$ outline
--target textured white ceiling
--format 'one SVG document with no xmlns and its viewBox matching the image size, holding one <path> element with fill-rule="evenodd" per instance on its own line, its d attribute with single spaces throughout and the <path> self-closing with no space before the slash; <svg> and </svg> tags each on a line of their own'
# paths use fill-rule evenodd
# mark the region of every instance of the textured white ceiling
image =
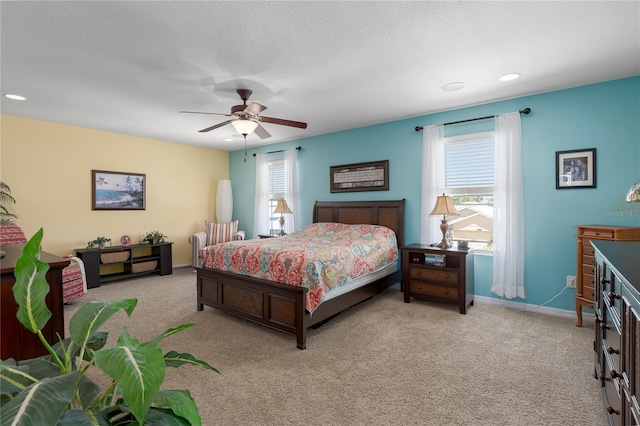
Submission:
<svg viewBox="0 0 640 426">
<path fill-rule="evenodd" d="M 197 131 L 225 120 L 224 116 L 177 114 L 181 110 L 228 113 L 232 105 L 241 103 L 235 91 L 239 87 L 253 90 L 251 100 L 269 107 L 262 115 L 307 122 L 307 130 L 264 124 L 273 137 L 263 141 L 253 134 L 247 138 L 250 146 L 327 133 L 467 106 L 632 76 L 640 74 L 640 1 L 512 1 L 506 2 L 472 1 L 376 2 L 362 1 L 184 2 L 162 1 L 88 2 L 1 2 L 0 7 L 0 78 L 2 94 L 15 93 L 28 97 L 23 103 L 2 98 L 1 113 L 225 150 L 241 149 L 241 136 L 229 125 L 204 134 Z M 451 82 L 465 82 L 465 89 L 455 92 L 443 92 L 440 87 Z M 498 82 L 499 75 L 518 71 L 523 77 L 512 82 Z"/>
</svg>

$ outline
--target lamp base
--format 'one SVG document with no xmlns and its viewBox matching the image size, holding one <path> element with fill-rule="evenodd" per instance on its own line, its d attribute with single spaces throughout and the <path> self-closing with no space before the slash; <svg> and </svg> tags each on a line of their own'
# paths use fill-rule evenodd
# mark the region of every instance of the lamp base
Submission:
<svg viewBox="0 0 640 426">
<path fill-rule="evenodd" d="M 286 233 L 284 231 L 284 219 L 283 214 L 281 214 L 281 218 L 279 220 L 280 227 L 281 229 L 279 234 L 277 235 L 282 236 L 286 235 Z"/>
<path fill-rule="evenodd" d="M 449 226 L 446 219 L 444 217 L 441 221 L 440 228 L 442 232 L 443 236 L 442 241 L 436 246 L 443 249 L 447 249 L 451 247 L 448 243 L 446 239 L 446 237 L 448 230 Z"/>
</svg>

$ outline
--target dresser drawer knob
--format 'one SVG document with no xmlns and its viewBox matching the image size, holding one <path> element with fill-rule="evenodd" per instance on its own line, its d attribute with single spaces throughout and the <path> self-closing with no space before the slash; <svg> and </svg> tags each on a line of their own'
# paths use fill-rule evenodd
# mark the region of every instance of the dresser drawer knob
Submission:
<svg viewBox="0 0 640 426">
<path fill-rule="evenodd" d="M 607 412 L 610 414 L 614 414 L 619 415 L 620 413 L 620 411 L 619 410 L 615 410 L 613 407 L 609 406 L 608 408 L 607 406 Z"/>
<path fill-rule="evenodd" d="M 416 273 L 416 275 L 419 275 L 417 276 L 421 275 L 422 271 L 418 270 Z"/>
<path fill-rule="evenodd" d="M 621 295 L 620 294 L 616 294 L 612 292 L 610 292 L 609 291 L 608 296 L 610 300 L 610 306 L 613 306 L 615 298 L 616 299 L 620 299 L 621 297 Z"/>
<path fill-rule="evenodd" d="M 623 377 L 622 373 L 619 373 L 615 370 L 611 370 L 611 376 L 614 380 L 616 378 L 621 379 Z"/>
<path fill-rule="evenodd" d="M 608 346 L 607 349 L 606 349 L 609 354 L 620 354 L 620 350 L 612 348 L 611 346 Z"/>
</svg>

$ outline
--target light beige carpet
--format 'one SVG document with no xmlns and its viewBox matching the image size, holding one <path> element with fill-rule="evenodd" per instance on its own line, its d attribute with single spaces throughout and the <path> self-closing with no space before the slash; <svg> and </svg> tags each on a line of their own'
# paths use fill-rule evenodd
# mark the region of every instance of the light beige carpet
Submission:
<svg viewBox="0 0 640 426">
<path fill-rule="evenodd" d="M 152 339 L 165 329 L 187 322 L 197 322 L 196 326 L 163 340 L 162 347 L 191 353 L 219 369 L 221 374 L 190 366 L 169 370 L 165 382 L 166 389 L 189 389 L 198 406 L 204 425 L 476 425 L 607 425 L 598 382 L 593 377 L 592 323 L 587 320 L 582 328 L 576 328 L 572 319 L 478 304 L 470 308 L 467 315 L 460 315 L 456 307 L 415 300 L 406 305 L 397 287 L 392 287 L 374 298 L 344 312 L 318 329 L 309 331 L 306 351 L 297 350 L 295 338 L 205 307 L 201 313 L 196 310 L 196 275 L 190 268 L 177 270 L 170 276 L 153 276 L 103 284 L 64 309 L 67 323 L 73 311 L 85 301 L 135 297 L 140 300 L 131 318 L 120 312 L 106 325 L 111 345 L 125 324 L 133 336 L 142 340 Z"/>
</svg>

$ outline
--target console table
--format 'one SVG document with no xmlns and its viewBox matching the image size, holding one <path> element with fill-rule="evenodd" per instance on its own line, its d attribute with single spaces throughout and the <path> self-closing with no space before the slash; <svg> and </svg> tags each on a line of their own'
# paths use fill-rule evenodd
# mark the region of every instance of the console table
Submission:
<svg viewBox="0 0 640 426">
<path fill-rule="evenodd" d="M 87 284 L 88 289 L 98 287 L 102 283 L 143 275 L 157 273 L 161 275 L 167 275 L 172 273 L 172 241 L 153 244 L 135 244 L 128 246 L 115 246 L 102 249 L 93 248 L 75 249 L 76 256 L 84 262 Z"/>
<path fill-rule="evenodd" d="M 13 286 L 16 281 L 14 270 L 16 261 L 22 254 L 24 244 L 8 244 L 1 247 L 7 253 L 1 262 L 0 327 L 0 358 L 4 360 L 11 358 L 18 360 L 29 359 L 48 354 L 37 335 L 26 329 L 16 318 L 18 307 L 13 295 Z M 66 259 L 41 251 L 40 260 L 49 264 L 49 269 L 46 275 L 46 279 L 50 286 L 50 291 L 45 298 L 46 304 L 52 315 L 42 332 L 48 342 L 52 344 L 58 343 L 58 335 L 64 339 L 64 324 L 62 278 L 62 270 L 71 263 Z"/>
</svg>

